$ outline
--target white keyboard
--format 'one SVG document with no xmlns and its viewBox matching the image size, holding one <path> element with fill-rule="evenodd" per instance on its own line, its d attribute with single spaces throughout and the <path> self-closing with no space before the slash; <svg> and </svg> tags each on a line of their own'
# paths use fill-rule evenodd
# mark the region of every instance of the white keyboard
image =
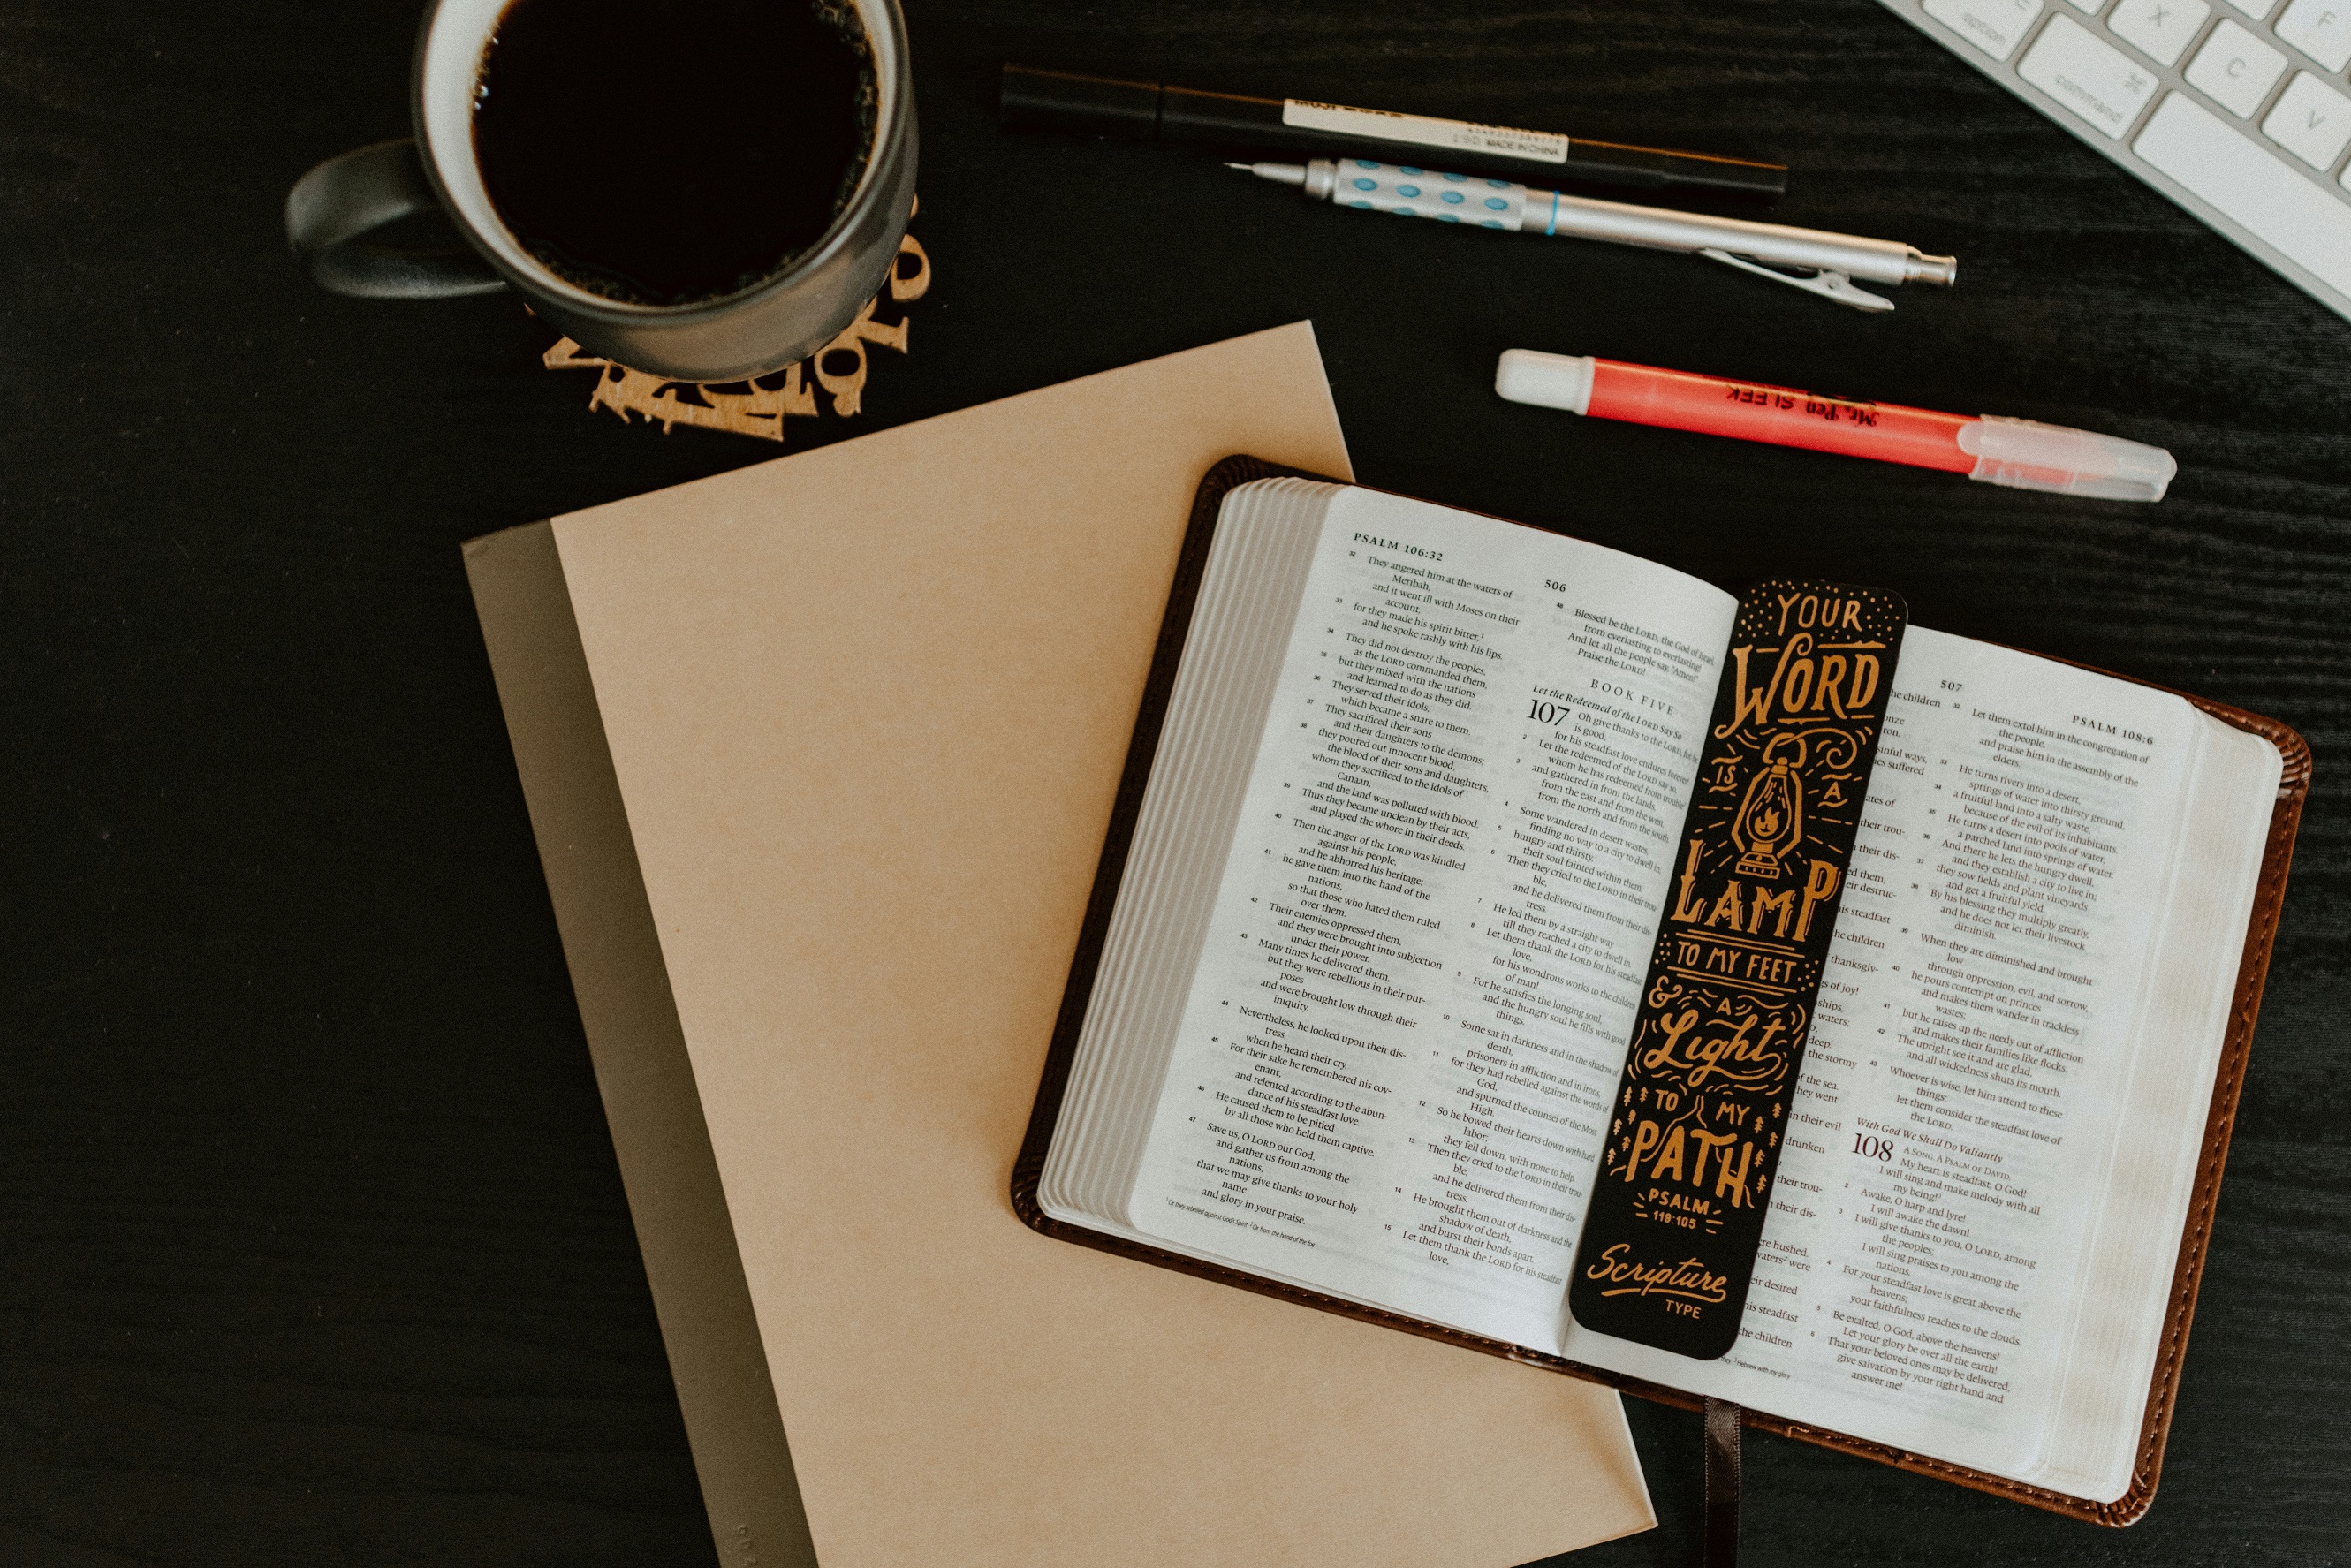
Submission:
<svg viewBox="0 0 2351 1568">
<path fill-rule="evenodd" d="M 2133 173 L 2178 202 L 2342 316 L 2351 319 L 2351 6 L 2347 0 L 1882 0 L 1887 5 Z"/>
</svg>

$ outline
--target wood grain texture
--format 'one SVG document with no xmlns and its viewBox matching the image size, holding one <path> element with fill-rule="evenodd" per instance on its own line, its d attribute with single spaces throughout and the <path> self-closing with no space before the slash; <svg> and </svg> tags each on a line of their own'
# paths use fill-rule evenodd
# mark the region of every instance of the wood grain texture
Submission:
<svg viewBox="0 0 2351 1568">
<path fill-rule="evenodd" d="M 766 444 L 618 426 L 537 361 L 554 335 L 500 297 L 421 307 L 315 294 L 282 248 L 283 192 L 317 159 L 402 131 L 413 5 L 231 0 L 204 9 L 0 0 L 0 711 L 11 740 L 0 907 L 13 977 L 0 1027 L 0 1560 L 32 1564 L 707 1564 L 712 1552 L 456 548 L 467 536 L 765 458 Z M 925 141 L 921 230 L 941 279 L 855 421 L 806 421 L 787 446 L 848 435 L 1300 317 L 1313 317 L 1365 481 L 1572 530 L 1716 579 L 1829 572 L 1899 588 L 1919 623 L 2057 653 L 2278 716 L 2311 740 L 2317 765 L 2158 1501 L 2144 1523 L 2110 1533 L 1793 1443 L 1750 1437 L 1746 1537 L 1750 1563 L 2308 1563 L 2351 1558 L 2340 1493 L 2351 1466 L 2351 1093 L 2335 1064 L 2351 954 L 2351 329 L 1866 0 L 1726 6 L 1167 0 L 1150 5 L 910 4 Z M 993 69 L 1006 57 L 1774 158 L 1795 170 L 1783 220 L 1902 239 L 1962 258 L 1957 290 L 1901 289 L 1891 319 L 1867 319 L 1696 261 L 1374 221 L 1155 150 L 998 135 Z M 1491 397 L 1493 356 L 1510 345 L 1585 352 L 2105 430 L 2172 448 L 2182 474 L 2154 508 L 2019 495 L 1925 473 L 1556 416 Z M 1633 1403 L 1664 1527 L 1579 1558 L 1598 1565 L 1687 1563 L 1698 1521 L 1698 1420 Z"/>
</svg>

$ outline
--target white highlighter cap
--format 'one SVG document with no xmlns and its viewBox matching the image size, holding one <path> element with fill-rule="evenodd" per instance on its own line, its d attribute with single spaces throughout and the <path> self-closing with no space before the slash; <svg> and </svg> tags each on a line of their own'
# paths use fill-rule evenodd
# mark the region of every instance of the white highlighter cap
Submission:
<svg viewBox="0 0 2351 1568">
<path fill-rule="evenodd" d="M 1498 362 L 1494 390 L 1505 400 L 1564 410 L 1581 415 L 1587 412 L 1594 374 L 1594 360 L 1591 357 L 1568 356 L 1520 349 L 1504 350 Z"/>
<path fill-rule="evenodd" d="M 1988 415 L 1961 428 L 1956 438 L 1961 450 L 1978 459 L 1970 478 L 2006 486 L 2138 502 L 2160 501 L 2177 471 L 2177 462 L 2167 450 L 2111 436 L 2021 419 Z"/>
</svg>

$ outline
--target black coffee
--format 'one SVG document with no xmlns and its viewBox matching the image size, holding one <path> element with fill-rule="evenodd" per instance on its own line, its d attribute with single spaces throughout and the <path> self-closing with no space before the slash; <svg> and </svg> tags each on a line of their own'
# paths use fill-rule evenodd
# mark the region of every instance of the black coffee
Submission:
<svg viewBox="0 0 2351 1568">
<path fill-rule="evenodd" d="M 822 235 L 853 188 L 870 152 L 876 107 L 871 47 L 849 5 L 808 0 L 514 0 L 486 48 L 475 93 L 473 139 L 487 193 L 508 227 L 539 262 L 574 285 L 617 300 L 670 306 L 733 294 L 773 275 Z"/>
</svg>

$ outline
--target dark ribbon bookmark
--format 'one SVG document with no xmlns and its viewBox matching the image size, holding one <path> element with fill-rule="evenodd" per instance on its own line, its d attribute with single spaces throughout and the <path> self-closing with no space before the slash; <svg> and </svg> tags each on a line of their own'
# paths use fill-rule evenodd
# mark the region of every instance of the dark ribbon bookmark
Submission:
<svg viewBox="0 0 2351 1568">
<path fill-rule="evenodd" d="M 1701 1360 L 1725 1355 L 1739 1335 L 1774 1175 L 1846 877 L 1907 615 L 1902 601 L 1889 592 L 1828 582 L 1781 580 L 1761 582 L 1741 600 L 1669 889 L 1568 1292 L 1573 1317 L 1585 1328 Z"/>
<path fill-rule="evenodd" d="M 1704 1568 L 1737 1568 L 1741 1455 L 1741 1408 L 1737 1404 L 1709 1397 L 1704 1403 L 1705 1441 L 1704 1482 L 1705 1529 L 1703 1556 Z"/>
</svg>

